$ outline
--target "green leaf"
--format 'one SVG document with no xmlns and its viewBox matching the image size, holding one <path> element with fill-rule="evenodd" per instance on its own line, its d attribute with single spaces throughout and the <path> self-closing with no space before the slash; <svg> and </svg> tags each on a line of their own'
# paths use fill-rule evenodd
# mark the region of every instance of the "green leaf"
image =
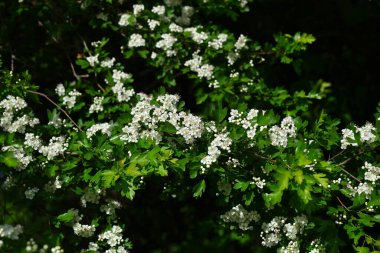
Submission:
<svg viewBox="0 0 380 253">
<path fill-rule="evenodd" d="M 266 207 L 269 207 L 281 202 L 283 193 L 283 191 L 276 191 L 278 192 L 268 193 L 264 193 L 262 196 L 265 202 Z"/>
<path fill-rule="evenodd" d="M 235 183 L 233 188 L 237 190 L 239 189 L 243 192 L 246 191 L 246 190 L 250 184 L 250 182 L 241 181 L 237 181 L 239 182 Z"/>
<path fill-rule="evenodd" d="M 119 177 L 120 176 L 116 174 L 116 171 L 112 170 L 106 170 L 101 173 L 102 175 L 103 184 L 105 188 L 107 188 L 111 187 L 114 183 Z"/>
<path fill-rule="evenodd" d="M 57 220 L 65 223 L 71 222 L 74 218 L 76 214 L 73 210 L 69 210 L 68 212 L 61 214 L 57 217 Z"/>
<path fill-rule="evenodd" d="M 82 68 L 83 69 L 85 69 L 89 67 L 90 66 L 88 61 L 87 61 L 83 59 L 77 59 L 76 62 L 76 64 Z"/>
<path fill-rule="evenodd" d="M 142 175 L 142 174 L 139 169 L 135 163 L 131 163 L 127 168 L 125 171 L 125 175 L 133 177 L 137 177 Z"/>
<path fill-rule="evenodd" d="M 328 186 L 328 178 L 325 177 L 326 175 L 322 173 L 316 173 L 318 174 L 313 174 L 313 176 L 318 182 L 318 183 L 322 185 L 322 187 L 327 188 Z"/>
<path fill-rule="evenodd" d="M 197 198 L 201 196 L 202 196 L 203 192 L 204 193 L 206 186 L 205 180 L 204 179 L 202 180 L 197 184 L 193 187 L 193 197 Z"/>
<path fill-rule="evenodd" d="M 310 194 L 310 189 L 307 187 L 303 188 L 297 188 L 297 193 L 298 195 L 305 204 L 307 204 L 311 199 L 312 201 L 311 192 Z"/>
<path fill-rule="evenodd" d="M 295 180 L 298 184 L 302 184 L 304 178 L 303 175 L 303 171 L 301 170 L 296 170 L 298 171 L 293 172 L 293 176 Z"/>
<path fill-rule="evenodd" d="M 228 110 L 226 109 L 228 108 L 223 108 L 222 104 L 223 103 L 219 102 L 216 107 L 216 112 L 215 110 L 216 116 L 215 114 L 216 118 L 216 121 L 220 123 L 221 122 L 224 120 L 227 115 Z"/>
<path fill-rule="evenodd" d="M 19 162 L 18 161 L 11 153 L 6 154 L 4 158 L 3 156 L 1 162 L 5 164 L 7 166 L 12 168 L 17 167 Z"/>
<path fill-rule="evenodd" d="M 355 247 L 356 252 L 359 253 L 370 253 L 370 250 L 366 247 Z"/>
</svg>

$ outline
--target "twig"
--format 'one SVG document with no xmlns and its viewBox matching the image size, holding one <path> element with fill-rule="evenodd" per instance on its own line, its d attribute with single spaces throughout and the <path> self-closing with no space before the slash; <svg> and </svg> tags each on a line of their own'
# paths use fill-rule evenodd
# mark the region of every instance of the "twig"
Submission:
<svg viewBox="0 0 380 253">
<path fill-rule="evenodd" d="M 341 166 L 345 164 L 351 160 L 352 160 L 352 157 L 349 158 L 338 164 L 338 166 Z"/>
<path fill-rule="evenodd" d="M 346 170 L 343 168 L 340 169 L 352 178 L 359 182 L 360 183 L 362 183 L 359 179 L 354 176 Z"/>
<path fill-rule="evenodd" d="M 46 95 L 46 94 L 35 91 L 30 91 L 30 90 L 27 92 L 41 96 L 45 98 L 54 105 L 61 111 L 65 114 L 68 119 L 81 131 L 82 131 L 82 130 L 69 115 L 68 113 L 52 100 Z"/>
<path fill-rule="evenodd" d="M 55 43 L 59 44 L 59 42 L 57 38 L 51 33 L 50 32 L 40 20 L 38 20 L 38 25 L 41 27 L 50 35 L 54 42 L 57 42 Z"/>
<path fill-rule="evenodd" d="M 11 69 L 12 73 L 14 70 L 14 56 L 12 52 L 11 54 Z"/>
<path fill-rule="evenodd" d="M 335 196 L 343 208 L 345 208 L 349 213 L 350 211 L 347 207 L 340 199 L 338 196 Z"/>
<path fill-rule="evenodd" d="M 79 80 L 82 78 L 86 78 L 90 76 L 88 75 L 78 75 L 75 70 L 74 65 L 72 63 L 70 58 L 68 56 L 68 58 L 70 62 L 70 66 L 73 74 L 76 79 Z"/>
<path fill-rule="evenodd" d="M 332 157 L 327 160 L 329 161 L 336 159 L 335 158 L 341 155 L 345 152 L 345 149 L 344 149 Z"/>
<path fill-rule="evenodd" d="M 98 83 L 97 84 L 98 88 L 104 93 L 107 91 Z"/>
</svg>

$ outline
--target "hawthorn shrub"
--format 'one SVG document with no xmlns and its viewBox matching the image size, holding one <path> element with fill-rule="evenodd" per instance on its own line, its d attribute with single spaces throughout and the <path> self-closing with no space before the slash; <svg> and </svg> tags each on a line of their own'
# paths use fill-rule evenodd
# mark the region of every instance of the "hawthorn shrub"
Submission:
<svg viewBox="0 0 380 253">
<path fill-rule="evenodd" d="M 66 66 L 72 75 L 71 79 L 63 80 L 52 88 L 35 84 L 28 72 L 18 73 L 2 64 L 0 78 L 0 156 L 1 167 L 0 250 L 4 252 L 239 252 L 379 252 L 380 245 L 377 227 L 379 222 L 379 188 L 380 168 L 379 157 L 380 105 L 374 118 L 359 126 L 352 123 L 343 127 L 317 104 L 328 95 L 329 84 L 321 81 L 309 89 L 290 93 L 285 88 L 267 86 L 260 72 L 276 61 L 292 65 L 315 39 L 312 35 L 304 33 L 274 35 L 274 41 L 262 44 L 244 35 L 237 35 L 205 19 L 217 16 L 235 20 L 241 12 L 249 11 L 247 0 L 202 1 L 176 0 L 130 2 L 106 0 L 64 0 L 59 6 L 66 20 L 58 25 L 49 19 L 54 1 L 13 1 L 14 15 L 37 14 L 40 24 L 54 43 L 62 43 L 60 37 L 64 30 L 75 29 L 72 20 L 85 20 L 93 36 L 102 35 L 93 41 L 82 40 L 74 63 Z M 62 51 L 62 56 L 51 55 L 53 60 L 73 56 Z M 74 49 L 79 45 L 73 38 Z"/>
</svg>

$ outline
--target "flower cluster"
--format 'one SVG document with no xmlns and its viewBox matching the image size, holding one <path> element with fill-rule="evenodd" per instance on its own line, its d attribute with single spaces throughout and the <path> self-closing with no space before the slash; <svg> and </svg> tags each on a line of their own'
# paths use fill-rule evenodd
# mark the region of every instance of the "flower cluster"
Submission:
<svg viewBox="0 0 380 253">
<path fill-rule="evenodd" d="M 49 160 L 51 160 L 59 155 L 63 154 L 66 150 L 68 147 L 68 140 L 63 136 L 55 136 L 57 137 L 53 137 L 49 140 L 49 144 L 45 146 L 41 146 L 38 151 L 45 156 Z"/>
<path fill-rule="evenodd" d="M 105 134 L 109 136 L 111 135 L 111 125 L 108 123 L 103 123 L 99 124 L 95 124 L 91 126 L 91 127 L 87 129 L 86 134 L 87 138 L 91 139 L 93 135 L 100 131 L 103 134 Z"/>
<path fill-rule="evenodd" d="M 230 152 L 230 147 L 232 143 L 232 139 L 228 137 L 228 133 L 227 132 L 224 132 L 220 133 L 215 134 L 215 136 L 208 149 L 207 154 L 201 161 L 202 166 L 201 168 L 203 173 L 205 172 L 206 168 L 210 168 L 211 165 L 216 162 L 221 153 L 221 150 L 226 150 L 224 151 Z"/>
<path fill-rule="evenodd" d="M 103 109 L 104 109 L 102 104 L 104 99 L 103 97 L 94 97 L 93 102 L 94 103 L 90 106 L 89 111 L 90 115 L 91 114 L 95 112 L 97 113 L 103 111 Z"/>
<path fill-rule="evenodd" d="M 380 168 L 373 165 L 367 162 L 361 167 L 365 171 L 364 176 L 364 182 L 362 181 L 361 180 L 357 186 L 352 186 L 352 184 L 349 180 L 346 186 L 347 187 L 349 191 L 351 196 L 355 196 L 357 195 L 364 194 L 367 199 L 371 199 L 370 195 L 371 195 L 374 190 L 375 189 L 377 180 L 380 178 Z"/>
<path fill-rule="evenodd" d="M 74 233 L 79 236 L 84 237 L 91 237 L 95 232 L 95 225 L 84 225 L 77 222 L 73 226 Z"/>
<path fill-rule="evenodd" d="M 64 251 L 60 246 L 56 246 L 51 249 L 51 253 L 64 253 Z"/>
<path fill-rule="evenodd" d="M 21 225 L 11 226 L 13 225 L 7 224 L 3 224 L 1 225 L 0 226 L 0 238 L 7 238 L 13 240 L 18 240 L 20 235 L 23 231 L 23 229 Z"/>
<path fill-rule="evenodd" d="M 19 117 L 15 117 L 16 113 L 27 107 L 26 103 L 22 98 L 11 96 L 13 95 L 9 95 L 0 102 L 0 109 L 4 109 L 0 119 L 0 127 L 5 131 L 12 133 L 24 133 L 27 126 L 33 127 L 39 123 L 39 119 L 31 117 L 25 114 Z"/>
<path fill-rule="evenodd" d="M 17 167 L 15 168 L 18 170 L 22 170 L 26 168 L 29 164 L 29 163 L 33 161 L 33 157 L 31 155 L 27 155 L 22 147 L 16 146 L 4 146 L 3 148 L 2 146 L 2 151 L 8 151 L 12 152 L 14 157 L 16 158 L 19 163 Z"/>
<path fill-rule="evenodd" d="M 174 44 L 177 40 L 177 38 L 176 38 L 170 34 L 162 34 L 161 36 L 161 40 L 159 40 L 156 44 L 156 48 L 158 48 L 164 50 L 166 54 L 166 56 L 170 57 L 175 55 L 176 53 L 176 51 L 172 49 Z"/>
<path fill-rule="evenodd" d="M 204 64 L 202 63 L 203 59 L 202 56 L 199 55 L 199 51 L 195 51 L 192 56 L 193 58 L 189 60 L 184 63 L 184 66 L 189 67 L 191 71 L 196 72 L 199 78 L 205 78 L 208 80 L 212 79 L 214 76 L 213 77 L 214 66 L 209 64 Z"/>
<path fill-rule="evenodd" d="M 112 77 L 114 84 L 112 88 L 113 93 L 115 93 L 117 97 L 117 101 L 120 102 L 128 102 L 130 99 L 134 94 L 134 90 L 132 89 L 127 89 L 123 86 L 123 82 L 129 79 L 131 79 L 131 75 L 122 71 L 114 69 L 113 72 Z M 106 79 L 106 83 L 108 82 Z"/>
<path fill-rule="evenodd" d="M 231 210 L 227 212 L 223 215 L 221 215 L 221 218 L 224 222 L 229 223 L 237 223 L 240 230 L 249 230 L 253 228 L 250 224 L 252 221 L 257 222 L 260 220 L 260 215 L 255 211 L 249 211 L 245 210 L 243 206 L 239 204 L 231 209 Z"/>
<path fill-rule="evenodd" d="M 342 130 L 341 149 L 345 149 L 349 146 L 358 146 L 358 143 L 371 143 L 375 141 L 376 140 L 376 136 L 374 133 L 376 129 L 375 128 L 371 123 L 367 122 L 364 126 L 360 127 L 354 126 L 354 130 L 346 128 Z M 355 138 L 355 133 L 358 133 L 360 137 L 360 141 Z"/>
<path fill-rule="evenodd" d="M 287 218 L 283 217 L 276 217 L 272 219 L 269 223 L 262 223 L 262 231 L 260 235 L 262 239 L 262 245 L 270 248 L 275 246 L 279 244 L 282 239 L 284 233 L 286 238 L 290 240 L 289 244 L 285 247 L 280 247 L 280 252 L 288 253 L 295 252 L 299 252 L 299 246 L 297 242 L 298 236 L 303 234 L 305 228 L 308 223 L 308 221 L 305 215 L 296 216 L 293 223 L 286 223 Z"/>
<path fill-rule="evenodd" d="M 139 34 L 132 34 L 130 37 L 128 44 L 128 47 L 131 48 L 141 47 L 145 46 L 145 39 Z"/>
<path fill-rule="evenodd" d="M 25 197 L 30 200 L 32 200 L 35 196 L 39 190 L 39 188 L 35 187 L 31 188 L 28 188 L 25 192 Z"/>
<path fill-rule="evenodd" d="M 280 126 L 275 125 L 269 129 L 269 135 L 273 146 L 286 147 L 288 142 L 288 138 L 291 137 L 295 137 L 296 135 L 296 128 L 293 120 L 290 116 L 286 116 L 282 121 Z"/>
<path fill-rule="evenodd" d="M 98 204 L 100 200 L 101 196 L 104 192 L 102 190 L 98 189 L 86 188 L 83 195 L 82 195 L 80 200 L 83 207 L 86 207 L 88 202 L 89 203 Z"/>
<path fill-rule="evenodd" d="M 254 109 L 252 109 L 248 112 L 246 117 L 244 117 L 242 113 L 237 110 L 233 109 L 230 113 L 230 117 L 228 119 L 229 122 L 240 126 L 244 129 L 246 130 L 247 136 L 249 139 L 253 139 L 255 137 L 258 125 L 257 123 L 252 123 L 253 119 L 257 117 L 259 112 L 258 110 Z M 261 131 L 265 128 L 260 128 Z"/>
<path fill-rule="evenodd" d="M 361 168 L 365 171 L 364 178 L 367 181 L 369 181 L 374 184 L 376 183 L 376 181 L 380 179 L 380 168 L 373 165 L 367 162 L 365 162 L 364 166 Z"/>
<path fill-rule="evenodd" d="M 150 138 L 155 140 L 159 143 L 162 137 L 158 130 L 158 124 L 166 122 L 170 123 L 176 129 L 176 133 L 182 136 L 188 144 L 192 143 L 195 139 L 200 137 L 203 131 L 204 125 L 200 118 L 188 113 L 182 112 L 178 112 L 177 108 L 177 104 L 179 100 L 179 96 L 175 95 L 168 95 L 158 96 L 156 100 L 158 104 L 153 104 L 152 97 L 140 93 L 138 103 L 131 109 L 132 121 L 122 129 L 124 134 L 119 138 L 127 142 L 136 143 L 139 138 Z"/>
<path fill-rule="evenodd" d="M 109 253 L 119 253 L 126 252 L 126 250 L 122 245 L 124 241 L 122 234 L 122 229 L 120 226 L 114 225 L 111 229 L 106 231 L 98 236 L 98 240 L 101 241 L 106 241 L 107 243 L 111 248 L 104 252 Z"/>
<path fill-rule="evenodd" d="M 72 109 L 75 105 L 78 97 L 82 94 L 75 89 L 74 89 L 68 93 L 69 94 L 62 97 L 63 103 L 63 105 L 66 105 L 68 109 Z M 57 94 L 59 95 L 58 92 Z"/>
</svg>

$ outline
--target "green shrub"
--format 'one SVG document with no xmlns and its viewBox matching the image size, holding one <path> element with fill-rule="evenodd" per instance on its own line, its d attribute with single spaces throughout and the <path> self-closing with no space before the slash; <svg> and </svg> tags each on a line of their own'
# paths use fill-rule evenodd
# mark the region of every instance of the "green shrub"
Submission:
<svg viewBox="0 0 380 253">
<path fill-rule="evenodd" d="M 7 7 L 14 12 L 12 18 L 30 15 L 37 20 L 52 42 L 64 47 L 70 40 L 76 54 L 75 65 L 71 51 L 51 56 L 45 69 L 68 71 L 71 76 L 53 87 L 36 85 L 28 72 L 17 73 L 3 65 L 0 77 L 0 160 L 1 196 L 0 245 L 2 252 L 125 252 L 236 252 L 375 252 L 380 250 L 376 226 L 379 221 L 379 154 L 380 106 L 372 124 L 342 126 L 318 106 L 328 95 L 329 83 L 321 81 L 309 89 L 291 93 L 282 87 L 268 87 L 261 73 L 272 66 L 269 60 L 297 66 L 299 54 L 316 40 L 312 35 L 300 32 L 293 34 L 276 34 L 272 42 L 261 44 L 243 35 L 236 35 L 220 26 L 204 21 L 208 17 L 238 18 L 241 11 L 248 11 L 248 1 L 225 0 L 193 1 L 167 0 L 162 3 L 131 4 L 123 1 L 66 0 L 58 4 L 50 1 L 13 3 Z M 64 33 L 83 30 L 75 25 L 75 20 L 89 29 L 85 37 L 63 38 Z M 54 17 L 55 10 L 65 15 L 64 21 Z M 92 42 L 86 40 L 95 34 L 101 35 Z M 45 58 L 50 50 L 38 49 Z M 62 58 L 72 63 L 59 65 Z"/>
</svg>

